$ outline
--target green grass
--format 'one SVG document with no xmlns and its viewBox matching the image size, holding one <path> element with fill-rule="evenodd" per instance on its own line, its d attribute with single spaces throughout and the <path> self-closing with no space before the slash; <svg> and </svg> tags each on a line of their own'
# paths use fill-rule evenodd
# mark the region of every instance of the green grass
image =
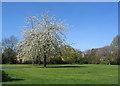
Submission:
<svg viewBox="0 0 120 86">
<path fill-rule="evenodd" d="M 91 64 L 85 65 L 80 65 L 76 64 L 72 65 L 68 64 L 62 65 L 47 65 L 49 68 L 42 68 L 42 64 L 40 68 L 40 66 L 33 66 L 26 64 L 22 64 L 12 65 L 6 64 L 1 66 L 6 67 L 33 67 L 31 68 L 12 69 L 3 69 L 5 72 L 9 74 L 12 78 L 17 79 L 24 79 L 22 80 L 6 82 L 3 82 L 3 84 L 118 84 L 118 66 L 116 65 L 95 65 Z M 68 67 L 70 66 L 81 66 L 79 67 Z M 65 66 L 67 67 L 60 68 L 60 66 Z M 50 68 L 51 67 L 58 67 L 56 68 Z"/>
</svg>

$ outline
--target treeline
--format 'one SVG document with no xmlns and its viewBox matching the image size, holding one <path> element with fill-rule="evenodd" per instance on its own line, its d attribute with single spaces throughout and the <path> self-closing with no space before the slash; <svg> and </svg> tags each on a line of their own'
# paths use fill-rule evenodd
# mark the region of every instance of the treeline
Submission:
<svg viewBox="0 0 120 86">
<path fill-rule="evenodd" d="M 108 46 L 103 47 L 101 48 L 97 48 L 89 50 L 87 50 L 83 52 L 79 50 L 75 49 L 70 46 L 66 45 L 67 46 L 63 46 L 60 48 L 61 52 L 60 50 L 60 55 L 58 56 L 54 56 L 51 58 L 47 58 L 47 63 L 50 64 L 75 64 L 73 63 L 78 64 L 108 64 L 106 65 L 111 64 L 120 64 L 120 57 L 119 52 L 120 54 L 120 48 L 119 50 L 120 45 L 119 40 L 120 42 L 120 36 L 116 36 L 113 40 L 111 44 Z M 32 62 L 32 60 L 28 59 L 27 60 L 23 59 L 19 59 L 15 56 L 17 55 L 16 47 L 17 49 L 16 44 L 18 43 L 18 39 L 16 37 L 12 36 L 9 38 L 7 38 L 2 41 L 2 63 L 5 64 L 10 64 L 23 63 L 27 63 L 31 64 Z M 40 61 L 40 63 L 37 58 L 34 60 L 34 64 L 42 64 L 43 62 L 42 58 Z"/>
<path fill-rule="evenodd" d="M 83 62 L 89 64 L 120 64 L 120 57 L 119 52 L 120 54 L 120 48 L 119 50 L 120 46 L 120 36 L 116 36 L 113 40 L 111 44 L 108 46 L 107 46 L 100 48 L 93 49 L 85 51 L 84 54 Z"/>
<path fill-rule="evenodd" d="M 120 38 L 120 36 L 116 36 L 113 40 L 111 44 L 109 46 L 101 47 L 103 48 L 98 48 L 87 50 L 83 52 L 80 51 L 73 48 L 69 46 L 66 46 L 62 47 L 62 56 L 61 56 L 63 63 L 70 63 L 71 65 L 71 63 L 75 64 L 73 63 L 80 64 L 104 64 L 111 65 L 109 64 L 114 65 L 119 65 L 120 63 L 120 54 L 119 56 L 120 51 L 118 43 L 118 41 Z"/>
<path fill-rule="evenodd" d="M 110 46 L 106 46 L 101 48 L 95 49 L 87 50 L 84 55 L 83 62 L 89 64 L 120 64 L 118 61 L 118 49 L 116 49 Z"/>
</svg>

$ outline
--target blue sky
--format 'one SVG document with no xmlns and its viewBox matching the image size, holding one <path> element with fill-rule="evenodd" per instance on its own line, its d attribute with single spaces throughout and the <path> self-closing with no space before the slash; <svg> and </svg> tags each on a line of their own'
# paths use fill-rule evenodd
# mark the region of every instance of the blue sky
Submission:
<svg viewBox="0 0 120 86">
<path fill-rule="evenodd" d="M 3 2 L 2 5 L 2 38 L 4 38 L 14 35 L 18 38 L 20 38 L 20 33 L 22 29 L 22 27 L 24 23 L 24 18 L 29 15 L 38 15 L 45 10 L 47 10 L 54 14 L 59 18 L 66 21 L 64 22 L 69 25 L 70 29 L 66 30 L 68 31 L 66 34 L 66 41 L 70 43 L 77 43 L 71 46 L 77 49 L 84 50 L 93 48 L 97 48 L 105 46 L 110 44 L 113 39 L 118 33 L 118 3 L 116 2 L 74 2 L 51 2 L 39 2 L 35 3 L 25 2 Z"/>
</svg>

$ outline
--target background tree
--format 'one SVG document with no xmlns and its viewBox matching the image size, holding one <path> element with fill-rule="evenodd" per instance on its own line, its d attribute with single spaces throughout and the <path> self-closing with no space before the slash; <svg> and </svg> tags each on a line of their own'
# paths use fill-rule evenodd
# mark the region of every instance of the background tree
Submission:
<svg viewBox="0 0 120 86">
<path fill-rule="evenodd" d="M 120 35 L 117 35 L 113 40 L 111 44 L 110 45 L 111 49 L 112 47 L 112 53 L 114 56 L 113 60 L 115 60 L 113 61 L 117 60 L 117 64 L 120 64 L 120 52 L 119 54 L 120 50 Z"/>
<path fill-rule="evenodd" d="M 16 53 L 17 54 L 14 50 L 13 50 L 10 48 L 7 49 L 6 48 L 2 55 L 2 63 L 5 64 L 13 64 L 17 63 Z"/>
<path fill-rule="evenodd" d="M 82 58 L 82 54 L 81 56 L 82 52 L 78 50 L 76 50 L 70 46 L 66 45 L 62 47 L 61 48 L 61 52 L 62 56 L 61 57 L 64 62 L 69 63 L 80 63 L 80 62 Z"/>
<path fill-rule="evenodd" d="M 120 35 L 118 35 L 111 41 L 113 42 L 109 45 L 117 48 L 120 48 Z"/>
<path fill-rule="evenodd" d="M 20 57 L 24 59 L 25 58 L 29 58 L 34 61 L 35 59 L 39 59 L 39 61 L 42 60 L 45 68 L 46 66 L 46 62 L 47 58 L 58 57 L 60 54 L 60 47 L 64 45 L 65 43 L 64 39 L 63 38 L 64 33 L 65 29 L 67 29 L 66 25 L 61 22 L 54 17 L 55 16 L 50 16 L 48 12 L 44 12 L 40 17 L 32 16 L 27 17 L 26 20 L 23 32 L 22 31 L 23 36 L 23 40 L 22 42 L 18 44 L 18 57 Z"/>
<path fill-rule="evenodd" d="M 16 44 L 18 43 L 18 39 L 14 36 L 13 35 L 8 38 L 4 38 L 2 41 L 2 47 L 3 51 L 6 49 L 11 48 L 13 50 L 17 49 L 16 48 Z"/>
<path fill-rule="evenodd" d="M 18 40 L 15 36 L 11 36 L 8 38 L 6 38 L 2 40 L 2 63 L 5 63 L 3 64 L 8 63 L 10 64 L 17 63 L 16 54 L 17 54 L 16 49 L 16 45 L 18 41 Z"/>
<path fill-rule="evenodd" d="M 90 63 L 94 63 L 109 64 L 119 64 L 119 58 L 120 60 L 119 52 L 120 48 L 119 50 L 120 42 L 119 44 L 120 40 L 119 42 L 120 39 L 120 36 L 116 36 L 113 40 L 110 45 L 102 47 L 103 48 L 98 48 L 89 50 L 86 52 L 84 58 L 85 56 L 85 61 L 90 64 Z"/>
<path fill-rule="evenodd" d="M 99 48 L 98 51 L 97 50 L 95 57 L 96 55 L 96 59 L 97 57 L 102 65 L 102 63 L 105 64 L 110 64 L 110 58 L 111 50 L 109 46 L 104 46 L 106 47 Z"/>
</svg>

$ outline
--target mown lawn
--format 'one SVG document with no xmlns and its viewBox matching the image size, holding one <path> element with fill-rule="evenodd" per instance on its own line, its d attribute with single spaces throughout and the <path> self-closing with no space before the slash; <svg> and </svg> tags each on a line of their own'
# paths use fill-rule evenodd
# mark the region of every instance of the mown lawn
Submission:
<svg viewBox="0 0 120 86">
<path fill-rule="evenodd" d="M 11 69 L 1 69 L 3 70 L 7 73 L 14 79 L 19 79 L 17 80 L 10 81 L 6 82 L 3 82 L 3 84 L 118 84 L 118 66 L 116 65 L 96 65 L 92 64 L 84 65 L 73 64 L 55 65 L 47 65 L 48 68 L 42 68 L 42 64 L 41 66 L 32 66 L 28 64 L 22 64 L 12 65 L 6 64 L 8 65 L 1 65 L 4 67 L 32 67 L 30 68 Z"/>
</svg>

